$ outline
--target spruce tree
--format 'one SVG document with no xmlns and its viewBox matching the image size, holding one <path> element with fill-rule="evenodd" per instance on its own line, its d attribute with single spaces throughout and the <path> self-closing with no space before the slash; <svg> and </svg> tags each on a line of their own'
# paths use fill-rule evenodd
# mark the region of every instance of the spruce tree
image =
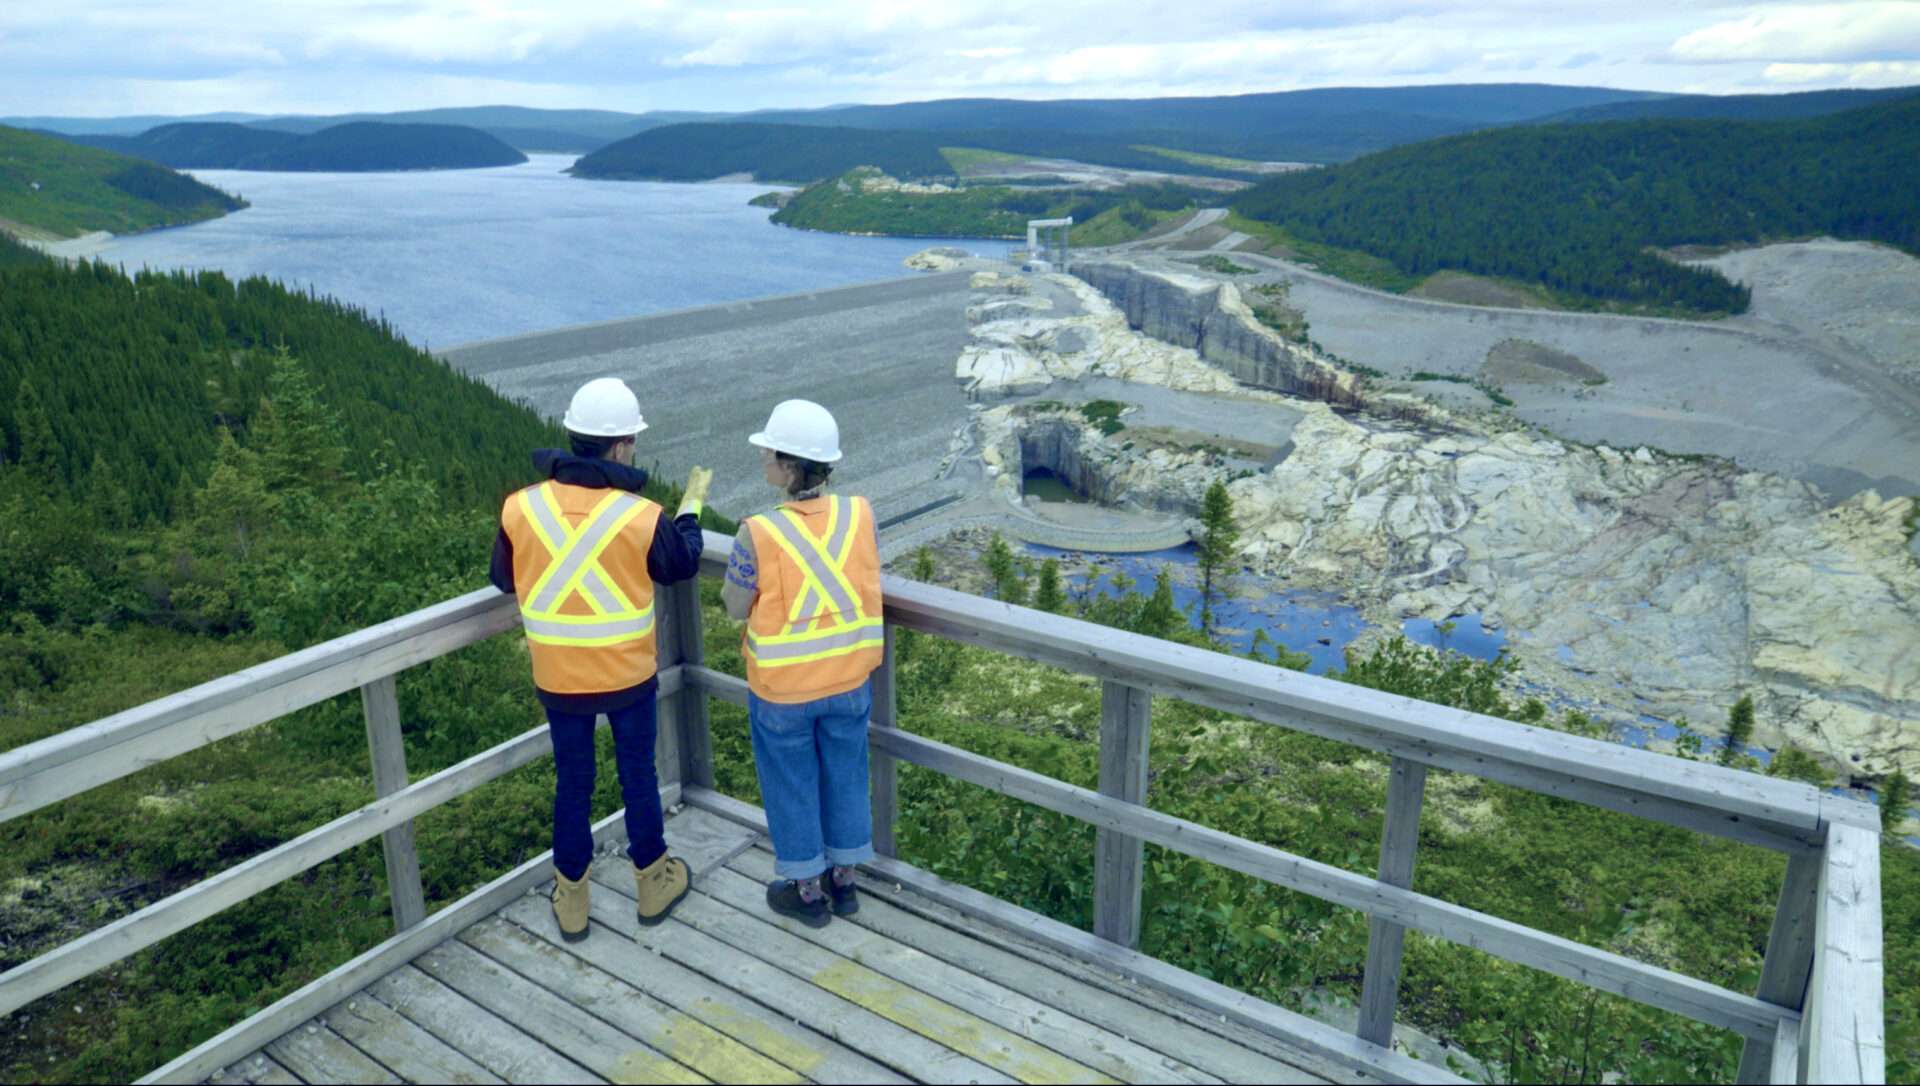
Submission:
<svg viewBox="0 0 1920 1086">
<path fill-rule="evenodd" d="M 1049 558 L 1041 565 L 1034 604 L 1037 608 L 1052 613 L 1060 613 L 1064 607 L 1064 597 L 1062 592 L 1059 571 L 1059 563 L 1057 559 Z"/>
<path fill-rule="evenodd" d="M 1170 566 L 1163 565 L 1156 575 L 1154 591 L 1139 614 L 1137 632 L 1160 638 L 1167 638 L 1179 627 L 1182 617 L 1173 596 Z"/>
<path fill-rule="evenodd" d="M 923 545 L 916 550 L 913 563 L 911 574 L 914 579 L 923 583 L 931 583 L 935 575 L 936 571 L 934 560 L 929 548 Z"/>
<path fill-rule="evenodd" d="M 1197 545 L 1198 559 L 1202 585 L 1202 630 L 1212 636 L 1216 582 L 1223 582 L 1231 567 L 1238 538 L 1238 530 L 1234 523 L 1232 500 L 1224 483 L 1216 479 L 1205 492 L 1201 517 L 1203 533 Z"/>
<path fill-rule="evenodd" d="M 23 378 L 16 393 L 15 423 L 19 446 L 18 463 L 32 474 L 40 477 L 44 492 L 57 493 L 60 488 L 57 481 L 64 478 L 60 465 L 61 454 L 48 411 L 33 382 Z"/>
<path fill-rule="evenodd" d="M 1886 781 L 1881 791 L 1880 800 L 1881 823 L 1884 832 L 1892 833 L 1903 821 L 1912 798 L 1910 781 L 1904 770 L 1896 770 Z"/>
<path fill-rule="evenodd" d="M 997 598 L 1005 599 L 1005 590 L 1013 575 L 1013 556 L 1005 541 L 998 532 L 993 532 L 983 556 L 983 563 L 990 579 Z"/>
<path fill-rule="evenodd" d="M 1719 761 L 1724 765 L 1731 765 L 1752 739 L 1755 723 L 1754 705 L 1750 694 L 1743 694 L 1729 711 L 1726 742 L 1721 751 Z"/>
</svg>

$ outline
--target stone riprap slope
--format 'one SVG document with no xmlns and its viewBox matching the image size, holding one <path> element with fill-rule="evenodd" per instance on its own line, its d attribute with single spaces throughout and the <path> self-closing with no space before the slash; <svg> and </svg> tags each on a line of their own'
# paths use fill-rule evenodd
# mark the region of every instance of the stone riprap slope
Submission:
<svg viewBox="0 0 1920 1086">
<path fill-rule="evenodd" d="M 696 462 L 715 468 L 712 507 L 735 517 L 767 508 L 775 495 L 763 480 L 759 452 L 744 439 L 763 425 L 773 404 L 791 397 L 814 399 L 836 412 L 847 454 L 835 476 L 851 490 L 879 499 L 923 488 L 948 452 L 948 436 L 967 418 L 966 400 L 947 380 L 966 338 L 967 275 L 934 275 L 723 305 L 472 344 L 443 352 L 449 363 L 551 417 L 560 418 L 575 388 L 600 375 L 621 377 L 638 393 L 650 428 L 640 436 L 638 460 L 677 480 Z"/>
</svg>

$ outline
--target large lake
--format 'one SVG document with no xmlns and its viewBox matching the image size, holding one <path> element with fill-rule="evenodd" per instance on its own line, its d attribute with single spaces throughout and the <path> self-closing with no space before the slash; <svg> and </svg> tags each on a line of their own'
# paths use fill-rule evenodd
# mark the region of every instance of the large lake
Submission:
<svg viewBox="0 0 1920 1086">
<path fill-rule="evenodd" d="M 771 211 L 746 203 L 772 186 L 734 183 L 678 184 L 576 180 L 564 174 L 574 155 L 535 155 L 526 165 L 482 170 L 333 174 L 199 170 L 194 176 L 250 200 L 251 208 L 207 223 L 114 240 L 99 256 L 133 270 L 139 267 L 217 269 L 236 277 L 263 275 L 338 298 L 384 316 L 414 343 L 437 348 L 510 334 L 908 275 L 903 258 L 936 242 L 923 239 L 861 238 L 786 229 L 767 222 Z M 977 252 L 1005 252 L 1005 243 L 956 242 Z"/>
</svg>

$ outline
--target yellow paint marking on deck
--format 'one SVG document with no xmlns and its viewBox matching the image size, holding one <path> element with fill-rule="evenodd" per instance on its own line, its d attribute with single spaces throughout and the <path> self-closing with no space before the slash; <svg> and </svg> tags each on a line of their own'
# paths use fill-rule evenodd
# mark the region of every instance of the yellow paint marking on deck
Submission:
<svg viewBox="0 0 1920 1086">
<path fill-rule="evenodd" d="M 707 997 L 701 997 L 701 1018 L 714 1028 L 804 1076 L 808 1076 L 827 1060 L 827 1054 L 794 1039 L 770 1026 L 761 1018 L 741 1012 L 734 1007 Z"/>
<path fill-rule="evenodd" d="M 814 974 L 811 980 L 818 986 L 914 1032 L 1029 1084 L 1114 1083 L 1110 1078 L 1031 1041 L 876 972 L 853 961 L 842 960 Z"/>
<path fill-rule="evenodd" d="M 716 1030 L 709 1024 L 675 1011 L 668 1019 L 663 1047 L 668 1056 L 719 1082 L 734 1083 L 797 1084 L 807 1081 L 803 1075 L 761 1055 L 743 1042 Z"/>
<path fill-rule="evenodd" d="M 663 1058 L 646 1049 L 635 1049 L 622 1056 L 612 1069 L 611 1081 L 623 1086 L 658 1083 L 672 1083 L 699 1086 L 711 1081 L 671 1060 Z"/>
</svg>

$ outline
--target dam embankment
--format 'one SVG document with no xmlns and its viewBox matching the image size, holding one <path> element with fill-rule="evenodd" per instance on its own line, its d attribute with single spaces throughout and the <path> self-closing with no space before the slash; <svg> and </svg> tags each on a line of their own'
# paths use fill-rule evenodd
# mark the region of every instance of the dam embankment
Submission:
<svg viewBox="0 0 1920 1086">
<path fill-rule="evenodd" d="M 763 480 L 758 450 L 746 443 L 775 403 L 788 398 L 809 398 L 830 407 L 840 422 L 846 455 L 837 476 L 876 500 L 918 488 L 930 480 L 948 449 L 949 437 L 967 416 L 966 397 L 952 384 L 953 361 L 967 341 L 968 275 L 954 271 L 755 300 L 735 302 L 471 343 L 438 352 L 450 365 L 557 419 L 577 386 L 595 377 L 619 376 L 638 393 L 649 428 L 640 438 L 637 462 L 675 480 L 697 463 L 716 470 L 710 504 L 730 514 L 744 514 L 770 504 L 772 493 Z"/>
</svg>

